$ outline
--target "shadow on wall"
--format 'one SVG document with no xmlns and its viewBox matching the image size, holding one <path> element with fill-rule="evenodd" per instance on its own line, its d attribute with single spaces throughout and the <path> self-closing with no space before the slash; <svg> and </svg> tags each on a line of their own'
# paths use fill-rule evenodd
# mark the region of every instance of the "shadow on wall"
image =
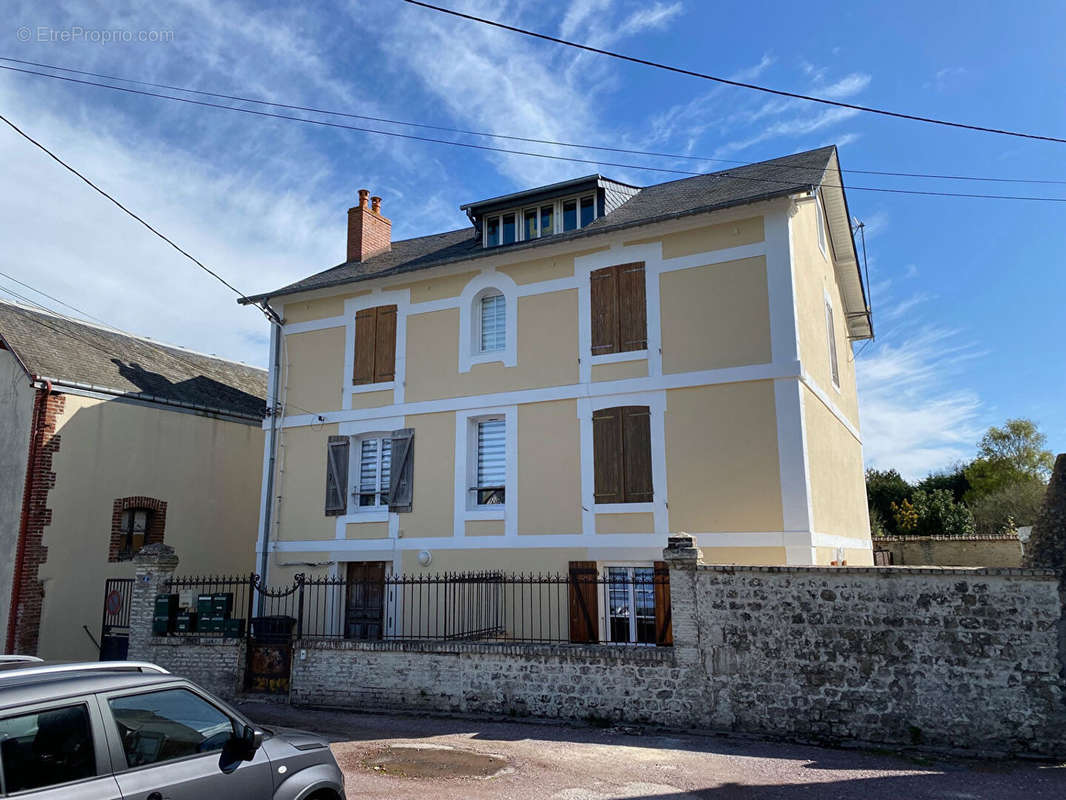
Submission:
<svg viewBox="0 0 1066 800">
<path fill-rule="evenodd" d="M 169 400 L 216 408 L 222 407 L 231 408 L 245 414 L 262 416 L 265 408 L 263 400 L 259 397 L 202 375 L 175 383 L 160 374 L 146 369 L 136 362 L 127 363 L 117 358 L 111 358 L 121 376 L 138 388 L 141 393 Z"/>
</svg>

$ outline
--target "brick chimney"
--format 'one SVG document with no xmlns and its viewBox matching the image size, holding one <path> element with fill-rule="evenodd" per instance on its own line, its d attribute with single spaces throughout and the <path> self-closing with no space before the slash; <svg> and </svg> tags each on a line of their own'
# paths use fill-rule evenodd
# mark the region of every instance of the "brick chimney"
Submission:
<svg viewBox="0 0 1066 800">
<path fill-rule="evenodd" d="M 347 260 L 360 262 L 379 254 L 387 252 L 391 249 L 391 221 L 380 214 L 381 198 L 377 196 L 370 198 L 372 205 L 368 206 L 369 190 L 359 189 L 359 205 L 348 210 Z"/>
</svg>

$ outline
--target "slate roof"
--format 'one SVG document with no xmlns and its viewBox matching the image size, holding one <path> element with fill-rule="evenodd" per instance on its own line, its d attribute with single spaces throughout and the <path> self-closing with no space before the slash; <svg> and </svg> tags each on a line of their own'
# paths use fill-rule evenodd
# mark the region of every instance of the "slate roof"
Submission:
<svg viewBox="0 0 1066 800">
<path fill-rule="evenodd" d="M 156 402 L 179 403 L 241 416 L 260 418 L 264 416 L 267 378 L 267 371 L 247 365 L 197 353 L 0 300 L 0 338 L 30 374 L 85 385 Z"/>
<path fill-rule="evenodd" d="M 458 230 L 394 242 L 390 251 L 359 262 L 346 262 L 271 292 L 243 299 L 244 303 L 424 269 L 452 262 L 496 255 L 502 250 L 526 250 L 621 229 L 803 192 L 819 186 L 836 150 L 835 145 L 740 167 L 645 187 L 616 209 L 582 229 L 539 239 L 491 248 L 483 248 L 472 226 Z"/>
</svg>

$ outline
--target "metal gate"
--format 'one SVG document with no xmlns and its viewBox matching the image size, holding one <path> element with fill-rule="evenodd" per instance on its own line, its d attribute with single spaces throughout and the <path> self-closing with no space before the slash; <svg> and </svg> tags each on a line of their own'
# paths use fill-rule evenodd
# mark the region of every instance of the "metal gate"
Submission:
<svg viewBox="0 0 1066 800">
<path fill-rule="evenodd" d="M 285 695 L 289 694 L 293 649 L 293 636 L 299 636 L 297 629 L 298 621 L 302 619 L 304 594 L 303 589 L 304 575 L 297 574 L 291 587 L 281 587 L 273 588 L 260 585 L 260 576 L 253 577 L 252 594 L 258 594 L 257 613 L 251 620 L 247 642 L 246 690 L 250 692 Z"/>
<path fill-rule="evenodd" d="M 130 617 L 133 583 L 133 578 L 111 578 L 106 580 L 100 644 L 100 661 L 125 660 L 128 654 Z"/>
</svg>

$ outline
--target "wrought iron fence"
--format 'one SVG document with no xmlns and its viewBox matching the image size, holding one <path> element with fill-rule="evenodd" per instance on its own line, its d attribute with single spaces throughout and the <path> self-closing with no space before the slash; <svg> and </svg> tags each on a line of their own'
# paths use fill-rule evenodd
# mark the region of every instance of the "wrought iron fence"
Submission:
<svg viewBox="0 0 1066 800">
<path fill-rule="evenodd" d="M 258 640 L 333 639 L 404 641 L 470 641 L 524 643 L 589 643 L 647 645 L 671 645 L 669 573 L 664 567 L 607 567 L 601 572 L 590 562 L 562 574 L 521 574 L 496 571 L 402 575 L 309 577 L 298 573 L 290 584 L 264 587 L 256 575 L 241 577 L 187 577 L 171 579 L 169 591 L 179 595 L 179 620 L 193 608 L 228 609 L 229 624 L 213 613 L 205 630 L 202 611 L 193 626 L 177 623 L 170 632 L 174 635 L 251 635 Z M 232 601 L 214 598 L 232 594 Z"/>
</svg>

